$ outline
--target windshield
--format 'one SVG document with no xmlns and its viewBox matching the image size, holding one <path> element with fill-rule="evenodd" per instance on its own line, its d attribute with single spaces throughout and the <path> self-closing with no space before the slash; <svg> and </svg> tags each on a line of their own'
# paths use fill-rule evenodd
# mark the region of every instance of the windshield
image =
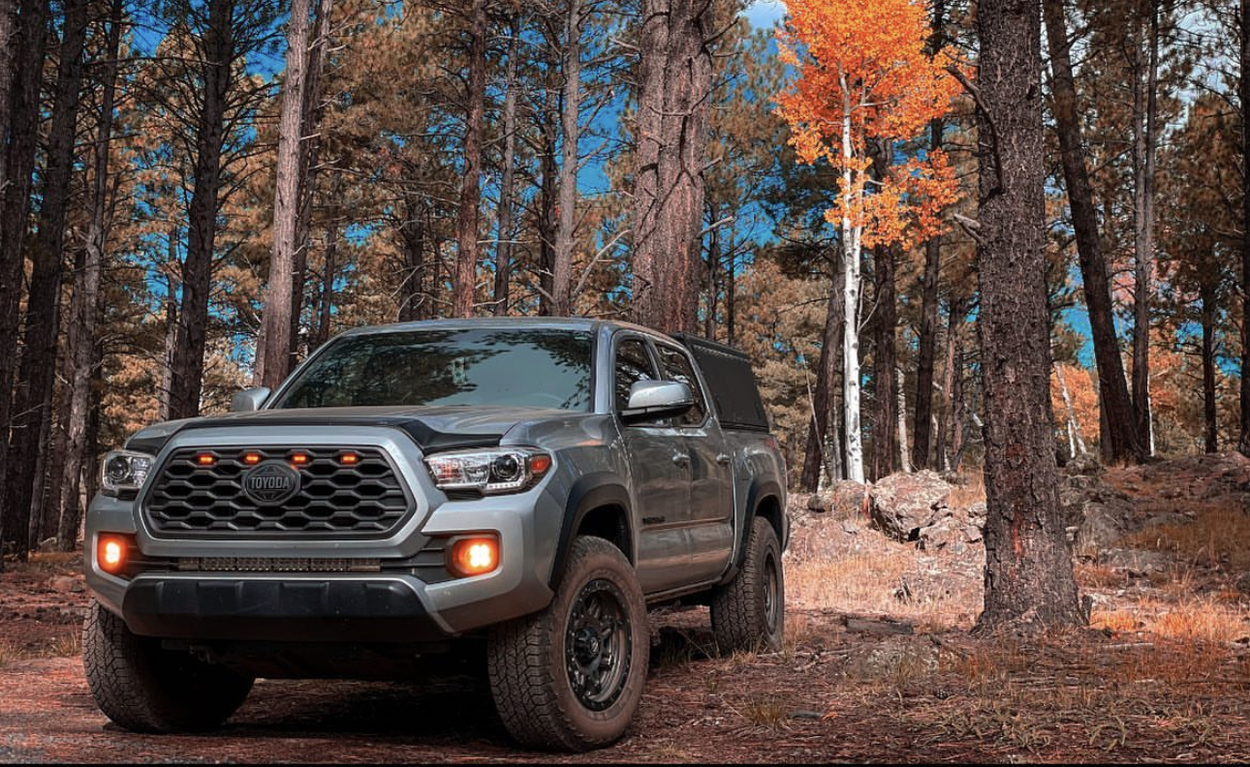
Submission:
<svg viewBox="0 0 1250 767">
<path fill-rule="evenodd" d="M 486 329 L 433 329 L 346 336 L 320 353 L 299 375 L 274 408 L 304 408 L 394 405 L 486 405 L 525 406 L 590 411 L 591 403 L 592 336 L 584 330 Z"/>
</svg>

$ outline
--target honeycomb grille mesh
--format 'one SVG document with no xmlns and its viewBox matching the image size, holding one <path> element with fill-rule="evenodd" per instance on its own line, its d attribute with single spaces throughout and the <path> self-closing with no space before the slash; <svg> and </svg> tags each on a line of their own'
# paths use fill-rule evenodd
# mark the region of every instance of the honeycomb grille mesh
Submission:
<svg viewBox="0 0 1250 767">
<path fill-rule="evenodd" d="M 413 506 L 385 453 L 376 448 L 317 447 L 313 448 L 217 448 L 209 449 L 181 448 L 173 452 L 159 470 L 143 509 L 154 533 L 201 537 L 384 537 L 404 522 Z M 299 490 L 289 500 L 275 505 L 259 504 L 244 493 L 242 477 L 252 466 L 243 459 L 250 453 L 253 463 L 278 460 L 290 463 L 296 454 L 304 454 L 304 462 L 296 468 L 301 479 Z M 349 466 L 341 458 L 348 453 L 357 459 Z M 212 456 L 211 465 L 201 465 L 202 456 Z"/>
</svg>

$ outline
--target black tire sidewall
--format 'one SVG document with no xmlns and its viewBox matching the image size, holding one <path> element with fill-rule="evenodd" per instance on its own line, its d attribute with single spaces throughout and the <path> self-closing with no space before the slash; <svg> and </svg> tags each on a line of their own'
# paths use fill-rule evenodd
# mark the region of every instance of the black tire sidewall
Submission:
<svg viewBox="0 0 1250 767">
<path fill-rule="evenodd" d="M 711 604 L 711 617 L 719 649 L 722 653 L 768 651 L 781 649 L 784 633 L 784 578 L 780 546 L 775 530 L 767 520 L 761 517 L 754 517 L 748 534 L 742 568 L 730 582 L 715 591 Z M 768 587 L 769 561 L 776 578 L 776 620 L 774 626 L 769 626 L 766 594 Z"/>
<path fill-rule="evenodd" d="M 758 516 L 752 533 L 754 550 L 751 554 L 756 558 L 756 593 L 754 597 L 761 627 L 763 631 L 761 638 L 764 643 L 764 649 L 780 649 L 784 635 L 784 603 L 785 599 L 784 576 L 781 559 L 780 545 L 772 525 Z M 769 626 L 767 599 L 770 565 L 776 579 L 777 592 L 774 596 L 776 613 L 776 626 Z"/>
<path fill-rule="evenodd" d="M 550 610 L 550 626 L 552 637 L 548 661 L 551 665 L 551 677 L 559 708 L 573 735 L 590 746 L 605 745 L 621 736 L 636 712 L 646 680 L 650 645 L 645 603 L 628 560 L 611 544 L 601 539 L 582 537 L 575 542 L 569 569 L 562 578 Z M 612 583 L 623 599 L 622 605 L 630 624 L 630 647 L 629 668 L 617 699 L 603 711 L 593 711 L 584 706 L 573 689 L 567 673 L 568 625 L 571 611 L 582 589 L 600 578 Z"/>
</svg>

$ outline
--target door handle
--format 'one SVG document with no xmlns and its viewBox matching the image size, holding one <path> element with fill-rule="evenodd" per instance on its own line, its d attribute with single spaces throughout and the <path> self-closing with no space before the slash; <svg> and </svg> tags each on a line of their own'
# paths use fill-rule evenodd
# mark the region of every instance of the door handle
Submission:
<svg viewBox="0 0 1250 767">
<path fill-rule="evenodd" d="M 715 459 L 718 464 L 729 464 L 731 460 L 731 456 L 728 454 L 722 454 L 724 453 L 716 455 Z"/>
<path fill-rule="evenodd" d="M 685 453 L 674 453 L 672 456 L 672 461 L 675 465 L 682 466 L 689 465 L 690 461 L 689 455 Z"/>
</svg>

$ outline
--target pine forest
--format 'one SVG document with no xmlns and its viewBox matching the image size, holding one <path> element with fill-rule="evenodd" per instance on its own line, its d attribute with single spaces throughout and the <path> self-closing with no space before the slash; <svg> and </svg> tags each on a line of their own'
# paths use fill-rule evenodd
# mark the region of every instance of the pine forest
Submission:
<svg viewBox="0 0 1250 767">
<path fill-rule="evenodd" d="M 786 4 L 716 0 L 0 0 L 0 538 L 10 563 L 37 551 L 80 549 L 83 514 L 99 483 L 99 458 L 144 425 L 226 411 L 239 389 L 275 385 L 330 337 L 355 326 L 450 317 L 572 315 L 617 319 L 733 344 L 750 355 L 795 492 L 814 492 L 847 480 L 868 484 L 899 472 L 984 473 L 989 505 L 985 536 L 999 590 L 987 588 L 985 623 L 1018 618 L 1032 589 L 1049 622 L 1079 621 L 1080 607 L 1053 520 L 1058 469 L 1075 460 L 1130 467 L 1165 457 L 1250 451 L 1250 128 L 1250 0 L 787 0 Z"/>
</svg>

